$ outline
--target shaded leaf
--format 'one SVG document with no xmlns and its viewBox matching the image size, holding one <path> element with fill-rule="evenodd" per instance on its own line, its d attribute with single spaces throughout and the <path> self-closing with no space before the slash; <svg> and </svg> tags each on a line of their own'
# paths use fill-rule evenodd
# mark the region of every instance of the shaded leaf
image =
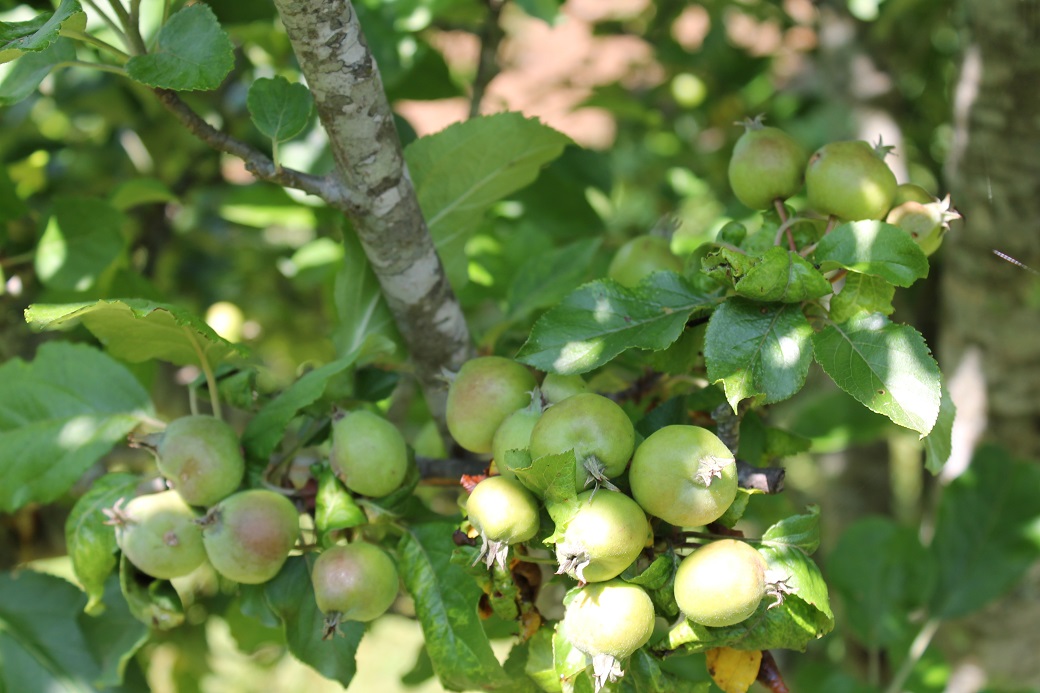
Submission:
<svg viewBox="0 0 1040 693">
<path fill-rule="evenodd" d="M 762 536 L 762 542 L 765 546 L 776 547 L 784 546 L 798 549 L 809 555 L 813 554 L 820 545 L 819 506 L 813 505 L 808 507 L 809 513 L 790 516 L 779 521 L 768 528 Z"/>
<path fill-rule="evenodd" d="M 947 387 L 942 387 L 939 411 L 935 425 L 923 440 L 925 453 L 925 468 L 933 474 L 938 474 L 952 455 L 952 436 L 953 426 L 956 414 L 956 409 Z"/>
<path fill-rule="evenodd" d="M 84 291 L 94 286 L 102 273 L 123 253 L 126 243 L 120 229 L 125 221 L 125 216 L 105 201 L 91 198 L 57 197 L 52 201 L 52 216 L 38 244 L 34 261 L 37 274 L 45 285 L 53 289 Z"/>
<path fill-rule="evenodd" d="M 314 403 L 324 395 L 331 379 L 352 367 L 355 361 L 353 354 L 331 362 L 306 373 L 276 397 L 265 404 L 248 423 L 242 435 L 242 441 L 247 453 L 247 457 L 253 460 L 266 461 L 270 456 L 283 436 L 287 426 L 300 410 Z"/>
<path fill-rule="evenodd" d="M 943 618 L 956 618 L 978 609 L 1010 588 L 1040 556 L 1040 468 L 1035 463 L 1015 461 L 999 448 L 988 446 L 978 450 L 967 470 L 947 487 L 940 501 L 934 538 L 930 548 L 939 568 L 937 584 L 930 601 L 931 615 Z"/>
<path fill-rule="evenodd" d="M 264 597 L 270 608 L 281 621 L 289 651 L 298 659 L 329 679 L 348 687 L 356 672 L 356 653 L 365 629 L 365 624 L 353 621 L 342 622 L 335 637 L 326 640 L 322 639 L 325 617 L 316 604 L 307 558 L 300 556 L 292 556 L 277 575 L 263 586 Z"/>
<path fill-rule="evenodd" d="M 859 520 L 844 531 L 828 558 L 827 571 L 830 584 L 841 594 L 844 604 L 844 617 L 862 643 L 869 648 L 881 648 L 905 643 L 917 627 L 911 620 L 911 614 L 927 600 L 935 583 L 935 564 L 919 540 L 915 529 L 898 525 L 888 518 L 875 517 Z"/>
<path fill-rule="evenodd" d="M 405 155 L 421 207 L 450 281 L 457 290 L 467 282 L 467 261 L 464 249 L 466 242 L 494 203 L 532 183 L 546 164 L 560 156 L 571 139 L 534 119 L 528 119 L 517 113 L 502 113 L 470 119 L 451 126 L 440 132 L 417 139 L 405 149 Z"/>
<path fill-rule="evenodd" d="M 122 595 L 118 576 L 112 573 L 104 584 L 104 610 L 100 615 L 91 616 L 84 613 L 79 615 L 78 621 L 89 645 L 90 651 L 102 669 L 96 683 L 99 688 L 115 687 L 123 682 L 126 667 L 132 658 L 148 639 L 150 634 L 149 628 L 133 616 L 128 604 Z"/>
<path fill-rule="evenodd" d="M 0 511 L 10 512 L 32 501 L 45 503 L 54 500 L 71 487 L 85 471 L 127 435 L 145 417 L 153 415 L 149 395 L 126 368 L 106 355 L 87 346 L 62 343 L 50 343 L 42 345 L 31 363 L 13 359 L 0 366 Z"/>
<path fill-rule="evenodd" d="M 738 294 L 753 300 L 771 302 L 794 303 L 816 299 L 831 293 L 832 289 L 831 284 L 807 261 L 796 253 L 781 247 L 775 246 L 766 251 L 759 263 L 753 266 L 736 284 L 735 289 Z"/>
<path fill-rule="evenodd" d="M 389 351 L 403 352 L 402 341 L 392 314 L 359 240 L 352 230 L 344 229 L 343 238 L 344 256 L 335 280 L 334 295 L 337 322 L 332 335 L 338 354 L 345 355 L 357 352 L 365 357 Z"/>
<path fill-rule="evenodd" d="M 198 350 L 203 353 L 208 363 L 214 367 L 229 357 L 244 355 L 245 349 L 220 337 L 206 322 L 189 311 L 173 305 L 141 299 L 114 299 L 68 304 L 32 304 L 25 312 L 26 321 L 36 330 L 53 330 L 64 329 L 81 322 L 106 348 L 116 358 L 133 363 L 157 359 L 180 365 L 200 365 Z"/>
<path fill-rule="evenodd" d="M 58 38 L 48 47 L 40 51 L 22 55 L 0 83 L 0 105 L 10 105 L 21 101 L 33 93 L 56 65 L 77 59 L 73 42 L 65 38 Z"/>
<path fill-rule="evenodd" d="M 100 667 L 90 654 L 90 647 L 78 623 L 78 618 L 86 602 L 84 594 L 71 583 L 56 577 L 27 570 L 14 573 L 0 572 L 0 652 L 4 655 L 0 670 L 0 690 L 12 692 L 53 690 L 80 693 L 91 693 L 96 690 L 94 683 L 101 673 Z"/>
<path fill-rule="evenodd" d="M 522 682 L 510 680 L 496 658 L 477 614 L 477 604 L 483 592 L 465 570 L 451 561 L 454 545 L 451 538 L 456 526 L 446 521 L 411 525 L 401 539 L 398 549 L 399 568 L 406 587 L 414 599 L 417 616 L 423 629 L 427 650 L 439 679 L 446 688 L 456 690 L 476 689 L 502 691 L 515 690 Z"/>
<path fill-rule="evenodd" d="M 804 651 L 808 644 L 831 630 L 833 623 L 825 614 L 796 596 L 788 596 L 783 605 L 772 609 L 767 608 L 771 601 L 768 597 L 764 599 L 758 610 L 742 623 L 722 628 L 713 628 L 696 624 L 688 620 L 679 623 L 670 630 L 665 640 L 660 646 L 669 650 L 680 649 L 687 652 L 702 652 L 712 648 L 727 646 L 737 649 L 758 650 L 783 648 Z"/>
<path fill-rule="evenodd" d="M 82 9 L 78 0 L 62 0 L 56 11 L 43 13 L 30 20 L 22 22 L 0 22 L 0 62 L 6 62 L 25 52 L 39 52 L 49 47 L 58 39 L 60 30 L 63 24 L 74 15 L 82 13 Z M 78 20 L 85 25 L 85 15 Z"/>
<path fill-rule="evenodd" d="M 544 498 L 547 502 L 560 503 L 572 500 L 577 497 L 576 480 L 576 469 L 577 463 L 574 450 L 569 450 L 563 453 L 543 456 L 532 461 L 526 450 L 521 451 L 507 451 L 507 465 L 516 462 L 521 467 L 510 467 L 516 475 L 517 479 L 540 498 Z"/>
<path fill-rule="evenodd" d="M 624 683 L 625 687 L 631 686 L 636 693 L 709 693 L 711 685 L 707 682 L 695 683 L 663 670 L 657 658 L 642 648 L 633 653 L 625 669 Z"/>
<path fill-rule="evenodd" d="M 141 177 L 128 180 L 120 184 L 112 193 L 109 200 L 110 204 L 118 210 L 123 211 L 140 205 L 149 204 L 171 202 L 177 199 L 173 192 L 161 180 L 154 178 Z"/>
<path fill-rule="evenodd" d="M 507 299 L 509 317 L 516 320 L 534 310 L 549 307 L 559 302 L 566 293 L 574 289 L 583 279 L 595 254 L 602 242 L 598 239 L 589 239 L 575 242 L 529 258 L 518 270 L 509 289 Z"/>
<path fill-rule="evenodd" d="M 864 274 L 852 273 L 847 275 L 843 287 L 840 292 L 833 296 L 830 302 L 830 319 L 837 323 L 845 322 L 861 312 L 889 315 L 895 310 L 892 303 L 896 288 L 884 278 Z"/>
<path fill-rule="evenodd" d="M 706 330 L 704 353 L 710 382 L 722 384 L 727 400 L 734 409 L 742 399 L 762 396 L 766 404 L 788 399 L 803 387 L 812 358 L 810 343 L 813 330 L 797 304 L 764 304 L 732 297 L 714 312 Z"/>
<path fill-rule="evenodd" d="M 0 167 L 0 224 L 17 219 L 28 214 L 29 208 L 18 195 L 14 184 L 10 177 L 7 167 Z M 2 246 L 6 238 L 5 226 L 0 225 L 0 246 Z"/>
<path fill-rule="evenodd" d="M 155 46 L 150 53 L 132 56 L 125 67 L 129 77 L 148 86 L 181 91 L 212 90 L 218 87 L 234 66 L 233 46 L 213 12 L 204 2 L 185 7 L 172 15 L 159 31 L 155 41 Z"/>
<path fill-rule="evenodd" d="M 898 227 L 877 220 L 865 220 L 840 225 L 820 241 L 813 255 L 815 261 L 825 271 L 841 267 L 859 273 L 877 276 L 897 286 L 906 287 L 927 276 L 929 268 L 927 258 L 910 235 Z"/>
<path fill-rule="evenodd" d="M 566 374 L 583 373 L 599 367 L 629 348 L 661 350 L 673 343 L 683 331 L 689 316 L 708 312 L 717 302 L 714 297 L 696 290 L 682 277 L 672 272 L 663 271 L 651 274 L 632 290 L 608 279 L 597 280 L 581 286 L 544 314 L 536 323 L 529 338 L 517 354 L 516 359 L 545 371 Z"/>
<path fill-rule="evenodd" d="M 313 97 L 305 85 L 298 83 L 290 83 L 285 77 L 277 76 L 273 78 L 258 78 L 250 86 L 247 98 L 247 108 L 256 127 L 265 135 L 276 142 L 283 142 L 291 139 L 301 133 L 307 125 L 313 109 Z"/>
<path fill-rule="evenodd" d="M 87 492 L 74 505 L 66 521 L 65 528 L 66 547 L 77 579 L 89 597 L 85 610 L 89 613 L 99 613 L 105 607 L 101 602 L 105 592 L 106 580 L 117 566 L 115 531 L 112 526 L 105 524 L 108 518 L 102 513 L 103 509 L 110 508 L 121 498 L 132 498 L 140 479 L 135 475 L 121 473 L 106 475 L 95 481 Z"/>
<path fill-rule="evenodd" d="M 892 324 L 883 314 L 860 314 L 845 324 L 829 326 L 812 338 L 815 358 L 836 384 L 871 410 L 889 417 L 894 423 L 927 435 L 937 421 L 940 404 L 940 371 L 920 333 L 908 326 Z"/>
<path fill-rule="evenodd" d="M 120 559 L 119 578 L 121 591 L 132 616 L 140 622 L 157 630 L 171 630 L 183 624 L 185 620 L 184 607 L 179 595 L 170 581 L 153 578 L 137 569 L 123 554 Z"/>
</svg>

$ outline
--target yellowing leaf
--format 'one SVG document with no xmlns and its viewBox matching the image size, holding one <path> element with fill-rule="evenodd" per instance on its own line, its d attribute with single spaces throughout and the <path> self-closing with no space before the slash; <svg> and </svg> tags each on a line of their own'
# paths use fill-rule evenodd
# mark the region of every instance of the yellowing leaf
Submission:
<svg viewBox="0 0 1040 693">
<path fill-rule="evenodd" d="M 757 678 L 762 658 L 762 651 L 751 651 L 737 650 L 727 647 L 709 649 L 706 653 L 707 667 L 708 671 L 717 685 L 726 693 L 746 693 Z"/>
</svg>

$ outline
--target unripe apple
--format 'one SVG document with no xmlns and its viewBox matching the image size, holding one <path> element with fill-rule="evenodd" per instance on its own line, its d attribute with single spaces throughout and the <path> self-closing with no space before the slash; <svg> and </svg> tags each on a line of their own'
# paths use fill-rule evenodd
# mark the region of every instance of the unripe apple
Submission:
<svg viewBox="0 0 1040 693">
<path fill-rule="evenodd" d="M 593 479 L 600 481 L 618 476 L 623 472 L 632 454 L 635 443 L 634 427 L 624 410 L 610 399 L 596 393 L 582 393 L 568 398 L 550 407 L 544 412 L 532 431 L 529 448 L 532 460 L 550 454 L 560 454 L 573 450 L 578 463 L 576 469 L 576 486 L 581 490 Z"/>
<path fill-rule="evenodd" d="M 732 539 L 722 539 L 698 548 L 681 562 L 675 576 L 674 593 L 677 605 L 690 621 L 706 626 L 721 627 L 739 623 L 755 612 L 765 593 L 765 561 L 756 549 L 744 542 Z"/>
<path fill-rule="evenodd" d="M 240 485 L 244 476 L 245 464 L 238 435 L 228 424 L 212 416 L 194 415 L 179 418 L 168 424 L 157 447 L 157 465 L 160 472 L 189 505 L 210 506 L 234 492 Z"/>
<path fill-rule="evenodd" d="M 685 527 L 705 525 L 721 517 L 733 502 L 737 491 L 737 473 L 733 454 L 720 439 L 707 429 L 689 425 L 670 425 L 655 431 L 638 446 L 628 475 L 633 497 L 648 513 L 676 526 Z"/>
<path fill-rule="evenodd" d="M 669 240 L 661 236 L 651 235 L 643 235 L 629 240 L 617 250 L 608 268 L 607 276 L 623 286 L 630 288 L 636 286 L 646 276 L 656 271 L 665 270 L 681 273 L 683 269 L 683 261 L 671 251 Z"/>
<path fill-rule="evenodd" d="M 538 504 L 533 495 L 517 479 L 501 476 L 492 476 L 484 479 L 475 486 L 466 501 L 466 510 L 471 524 L 480 534 L 483 543 L 477 560 L 484 559 L 489 569 L 496 560 L 504 567 L 508 546 L 526 541 L 534 537 L 540 525 Z"/>
<path fill-rule="evenodd" d="M 386 612 L 394 602 L 398 593 L 399 581 L 396 567 L 389 555 L 377 546 L 362 541 L 345 545 L 334 545 L 321 552 L 313 566 L 311 576 L 317 605 L 326 616 L 326 624 L 334 629 L 336 623 L 343 621 L 372 621 Z"/>
<path fill-rule="evenodd" d="M 841 141 L 827 144 L 818 149 L 809 160 L 805 175 L 808 204 L 815 211 L 847 221 L 882 219 L 891 207 L 897 188 L 896 178 L 883 159 L 889 148 L 881 145 L 874 147 L 864 141 Z"/>
<path fill-rule="evenodd" d="M 201 533 L 196 522 L 197 516 L 179 494 L 172 490 L 135 497 L 122 508 L 119 504 L 106 512 L 115 528 L 116 543 L 128 560 L 142 572 L 159 579 L 171 579 L 189 574 L 207 560 Z"/>
<path fill-rule="evenodd" d="M 894 207 L 886 217 L 886 221 L 907 231 L 926 255 L 932 255 L 939 248 L 946 233 L 949 229 L 949 221 L 960 218 L 960 213 L 950 208 L 950 199 L 948 195 L 944 200 L 934 200 L 924 204 L 913 201 L 906 201 Z"/>
<path fill-rule="evenodd" d="M 349 490 L 358 494 L 375 497 L 386 496 L 401 486 L 407 472 L 409 462 L 406 442 L 403 436 L 394 424 L 368 410 L 355 410 L 332 423 L 332 446 L 329 459 L 331 468 Z"/>
<path fill-rule="evenodd" d="M 299 515 L 293 503 L 283 495 L 266 489 L 252 489 L 235 493 L 214 506 L 200 521 L 206 553 L 215 570 L 224 577 L 245 584 L 258 584 L 268 581 L 277 574 L 287 559 L 300 534 Z"/>
<path fill-rule="evenodd" d="M 569 597 L 565 605 L 565 611 L 562 623 L 562 633 L 578 650 L 590 656 L 607 655 L 619 660 L 626 658 L 649 641 L 653 631 L 655 619 L 653 604 L 646 592 L 639 586 L 616 579 L 586 585 Z"/>
<path fill-rule="evenodd" d="M 580 493 L 576 499 L 578 510 L 568 521 L 556 543 L 556 556 L 560 567 L 558 573 L 565 573 L 582 582 L 600 582 L 616 577 L 634 562 L 646 544 L 649 534 L 649 524 L 641 507 L 625 494 L 604 489 Z"/>
<path fill-rule="evenodd" d="M 450 386 L 447 401 L 446 419 L 449 431 L 457 443 L 466 450 L 478 453 L 491 453 L 494 433 L 507 416 L 530 403 L 530 393 L 537 385 L 535 378 L 523 365 L 506 358 L 495 356 L 486 356 L 472 359 L 464 364 Z"/>
<path fill-rule="evenodd" d="M 760 116 L 753 120 L 744 120 L 746 130 L 736 143 L 728 167 L 728 178 L 735 196 L 745 205 L 752 209 L 763 210 L 772 208 L 776 200 L 785 200 L 794 195 L 801 189 L 808 155 L 804 148 L 788 134 L 777 128 L 764 126 Z"/>
</svg>

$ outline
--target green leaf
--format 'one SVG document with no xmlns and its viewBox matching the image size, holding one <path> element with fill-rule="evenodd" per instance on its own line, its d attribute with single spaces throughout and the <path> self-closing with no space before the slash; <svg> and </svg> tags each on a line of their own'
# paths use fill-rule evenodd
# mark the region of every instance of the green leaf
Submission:
<svg viewBox="0 0 1040 693">
<path fill-rule="evenodd" d="M 81 693 L 91 693 L 96 690 L 94 683 L 102 672 L 90 653 L 90 647 L 77 621 L 87 599 L 78 588 L 62 579 L 28 570 L 22 570 L 15 573 L 0 572 L 0 652 L 3 658 L 0 668 L 0 689 L 9 693 L 47 690 Z"/>
<path fill-rule="evenodd" d="M 105 201 L 93 198 L 55 197 L 52 203 L 52 216 L 38 244 L 35 257 L 35 269 L 41 280 L 48 288 L 73 291 L 84 291 L 94 286 L 101 274 L 112 265 L 123 252 L 126 245 L 121 229 L 125 221 L 125 216 Z"/>
<path fill-rule="evenodd" d="M 845 322 L 861 312 L 889 315 L 895 310 L 892 303 L 896 288 L 888 281 L 880 277 L 864 274 L 852 273 L 846 276 L 843 288 L 830 300 L 830 319 L 837 323 Z"/>
<path fill-rule="evenodd" d="M 319 476 L 318 489 L 315 499 L 315 525 L 319 532 L 323 535 L 329 532 L 354 527 L 367 523 L 367 517 L 364 511 L 359 507 L 350 494 L 334 474 L 331 468 L 326 466 L 322 468 Z"/>
<path fill-rule="evenodd" d="M 133 497 L 140 479 L 133 474 L 106 474 L 95 481 L 90 488 L 74 505 L 65 524 L 66 547 L 77 579 L 87 593 L 88 601 L 85 610 L 92 614 L 100 613 L 104 606 L 102 602 L 107 578 L 117 567 L 115 531 L 112 526 L 105 524 L 107 517 L 102 513 L 103 509 L 112 507 L 119 499 Z"/>
<path fill-rule="evenodd" d="M 100 615 L 90 616 L 85 613 L 78 615 L 78 621 L 89 645 L 90 651 L 101 667 L 101 672 L 95 684 L 100 688 L 117 687 L 123 682 L 126 666 L 136 653 L 148 640 L 150 631 L 148 627 L 135 618 L 121 592 L 119 577 L 113 573 L 104 584 L 104 610 Z"/>
<path fill-rule="evenodd" d="M 463 568 L 450 562 L 454 544 L 451 537 L 456 526 L 446 521 L 412 525 L 402 537 L 398 548 L 399 568 L 406 587 L 414 599 L 416 612 L 424 633 L 427 650 L 442 685 L 451 690 L 509 690 L 513 685 L 494 655 L 477 613 L 477 604 L 483 593 L 479 587 Z"/>
<path fill-rule="evenodd" d="M 123 211 L 140 205 L 171 202 L 176 201 L 176 197 L 162 181 L 154 178 L 141 177 L 131 179 L 120 184 L 112 193 L 109 201 L 112 206 L 118 210 Z"/>
<path fill-rule="evenodd" d="M 0 224 L 18 219 L 29 213 L 29 208 L 18 195 L 15 187 L 6 166 L 0 168 Z M 0 225 L 0 247 L 4 243 L 6 234 L 4 228 Z"/>
<path fill-rule="evenodd" d="M 624 683 L 634 688 L 635 693 L 708 693 L 711 689 L 711 684 L 707 682 L 694 683 L 677 675 L 665 671 L 661 668 L 659 660 L 642 648 L 633 653 L 625 670 Z"/>
<path fill-rule="evenodd" d="M 10 512 L 30 502 L 51 502 L 68 490 L 86 470 L 136 427 L 142 418 L 153 415 L 149 395 L 125 367 L 104 354 L 88 346 L 49 342 L 40 347 L 33 362 L 13 359 L 0 366 L 0 512 Z"/>
<path fill-rule="evenodd" d="M 630 348 L 661 350 L 667 347 L 679 337 L 691 315 L 708 312 L 717 301 L 712 296 L 695 290 L 684 278 L 672 272 L 662 271 L 649 275 L 636 288 L 628 289 L 609 279 L 598 280 L 581 286 L 544 314 L 536 323 L 529 338 L 517 355 L 517 360 L 545 371 L 566 374 L 584 373 L 605 364 L 620 353 Z"/>
<path fill-rule="evenodd" d="M 739 298 L 730 298 L 712 314 L 706 331 L 704 353 L 710 382 L 722 384 L 727 400 L 734 409 L 742 399 L 763 395 L 765 404 L 788 399 L 803 387 L 812 358 L 810 342 L 813 330 L 797 304 L 762 304 Z"/>
<path fill-rule="evenodd" d="M 763 599 L 755 613 L 743 622 L 730 626 L 718 628 L 707 627 L 688 621 L 681 623 L 670 631 L 665 642 L 668 649 L 682 648 L 696 653 L 715 647 L 726 646 L 744 650 L 760 650 L 782 648 L 804 651 L 808 643 L 834 629 L 834 617 L 830 607 L 827 586 L 817 566 L 803 551 L 791 546 L 768 546 L 758 550 L 767 563 L 767 581 L 783 581 L 789 590 L 781 605 L 775 606 L 776 600 L 768 595 Z"/>
<path fill-rule="evenodd" d="M 249 88 L 246 104 L 253 122 L 262 133 L 277 143 L 289 140 L 301 133 L 307 125 L 313 110 L 313 99 L 310 92 L 306 86 L 298 83 L 292 84 L 284 77 L 278 76 L 272 78 L 264 78 L 256 79 Z"/>
<path fill-rule="evenodd" d="M 0 83 L 0 105 L 10 105 L 21 101 L 33 93 L 56 65 L 75 60 L 76 55 L 73 43 L 65 38 L 58 38 L 48 47 L 40 51 L 22 55 Z"/>
<path fill-rule="evenodd" d="M 896 226 L 875 220 L 865 220 L 840 225 L 820 241 L 813 255 L 815 261 L 825 271 L 841 267 L 856 272 L 879 277 L 897 286 L 906 287 L 927 276 L 929 268 L 927 258 L 909 234 Z"/>
<path fill-rule="evenodd" d="M 794 303 L 816 299 L 831 293 L 832 289 L 831 284 L 807 261 L 798 254 L 781 247 L 773 246 L 763 255 L 760 262 L 750 269 L 736 284 L 735 289 L 738 294 L 753 300 L 771 302 Z"/>
<path fill-rule="evenodd" d="M 768 597 L 764 598 L 757 611 L 742 623 L 720 628 L 707 627 L 685 620 L 672 628 L 663 642 L 658 646 L 670 651 L 680 649 L 686 652 L 703 652 L 712 648 L 725 646 L 743 650 L 788 649 L 804 651 L 809 643 L 821 637 L 832 629 L 834 622 L 818 609 L 796 596 L 788 596 L 782 605 L 772 609 L 767 609 L 772 600 Z"/>
<path fill-rule="evenodd" d="M 0 22 L 0 62 L 5 62 L 14 58 L 24 52 L 39 52 L 49 47 L 58 39 L 61 26 L 64 22 L 77 13 L 82 13 L 82 9 L 78 0 L 63 0 L 54 13 L 43 13 L 30 20 L 22 22 Z M 9 55 L 9 51 L 15 52 Z"/>
<path fill-rule="evenodd" d="M 139 571 L 124 555 L 120 557 L 119 578 L 121 590 L 130 612 L 134 618 L 152 628 L 164 631 L 176 628 L 185 622 L 184 606 L 179 595 L 170 581 L 156 579 Z"/>
<path fill-rule="evenodd" d="M 531 16 L 544 21 L 550 24 L 554 24 L 560 10 L 560 0 L 517 0 L 517 5 L 526 13 Z"/>
<path fill-rule="evenodd" d="M 762 536 L 762 544 L 771 547 L 779 547 L 784 546 L 796 548 L 810 555 L 816 551 L 820 543 L 819 506 L 813 505 L 808 507 L 809 513 L 787 517 L 769 527 Z"/>
<path fill-rule="evenodd" d="M 32 304 L 25 312 L 26 321 L 36 330 L 52 330 L 63 329 L 81 322 L 106 348 L 115 357 L 128 362 L 137 363 L 157 359 L 180 365 L 201 365 L 198 352 L 202 352 L 210 365 L 214 367 L 226 359 L 244 355 L 244 349 L 220 337 L 200 318 L 185 309 L 168 304 L 141 299 L 113 299 L 69 304 Z"/>
<path fill-rule="evenodd" d="M 307 558 L 300 556 L 290 558 L 277 576 L 263 586 L 266 602 L 282 623 L 289 650 L 295 657 L 327 678 L 348 687 L 356 672 L 356 651 L 366 628 L 364 623 L 350 621 L 341 623 L 336 636 L 327 640 L 322 639 L 325 618 L 316 603 Z"/>
<path fill-rule="evenodd" d="M 919 540 L 915 529 L 900 526 L 888 518 L 873 517 L 860 520 L 847 528 L 828 557 L 827 572 L 831 586 L 843 597 L 845 619 L 862 643 L 869 648 L 880 648 L 904 643 L 914 629 L 911 616 L 927 599 L 935 583 L 935 564 Z"/>
<path fill-rule="evenodd" d="M 587 239 L 566 245 L 527 259 L 516 274 L 507 294 L 508 315 L 510 319 L 518 319 L 535 310 L 555 305 L 570 291 L 581 283 L 601 243 L 600 239 Z"/>
<path fill-rule="evenodd" d="M 1035 463 L 1015 461 L 999 448 L 989 446 L 978 449 L 967 470 L 950 484 L 941 497 L 933 542 L 930 549 L 940 570 L 930 605 L 932 616 L 944 618 L 957 618 L 981 607 L 1010 588 L 1040 556 L 1040 468 Z"/>
<path fill-rule="evenodd" d="M 952 453 L 952 432 L 956 413 L 956 409 L 947 387 L 942 386 L 941 392 L 939 413 L 934 427 L 923 440 L 925 453 L 925 465 L 927 470 L 933 474 L 938 474 L 949 459 Z"/>
<path fill-rule="evenodd" d="M 353 354 L 344 358 L 328 363 L 305 374 L 276 397 L 265 404 L 249 422 L 244 430 L 242 438 L 243 445 L 250 459 L 266 461 L 270 456 L 283 436 L 287 426 L 300 410 L 314 403 L 324 395 L 331 379 L 353 366 L 356 360 Z"/>
<path fill-rule="evenodd" d="M 453 125 L 442 131 L 416 140 L 405 149 L 405 155 L 421 207 L 450 281 L 457 290 L 468 281 L 465 244 L 493 204 L 532 183 L 545 165 L 560 156 L 571 139 L 534 119 L 528 119 L 517 113 L 503 113 L 470 119 Z"/>
<path fill-rule="evenodd" d="M 767 578 L 783 579 L 796 597 L 818 610 L 821 616 L 815 620 L 826 632 L 832 629 L 834 624 L 834 616 L 830 606 L 827 585 L 817 565 L 803 549 L 792 545 L 778 546 L 774 544 L 764 546 L 759 550 L 767 562 Z M 804 519 L 794 523 L 806 523 Z M 768 595 L 764 601 L 770 601 Z"/>
<path fill-rule="evenodd" d="M 541 690 L 556 693 L 562 690 L 555 668 L 553 653 L 553 639 L 554 631 L 547 627 L 542 627 L 528 640 L 528 655 L 524 670 L 525 674 L 538 684 Z"/>
<path fill-rule="evenodd" d="M 885 415 L 895 423 L 925 435 L 933 428 L 938 416 L 940 404 L 940 371 L 920 333 L 908 326 L 894 324 L 881 314 L 860 314 L 844 324 L 830 325 L 812 338 L 815 358 L 836 384 L 872 411 Z"/>
<path fill-rule="evenodd" d="M 675 567 L 673 555 L 669 553 L 657 556 L 654 560 L 644 571 L 630 578 L 623 575 L 623 579 L 627 582 L 641 586 L 648 590 L 654 590 L 661 589 L 671 581 Z"/>
<path fill-rule="evenodd" d="M 512 467 L 518 480 L 539 497 L 553 503 L 564 503 L 575 499 L 577 495 L 576 482 L 576 467 L 577 463 L 574 451 L 570 450 L 560 454 L 546 455 L 531 461 L 526 449 L 522 451 L 507 451 L 507 465 L 514 461 L 519 465 L 525 460 L 530 461 L 529 465 L 525 464 L 520 467 Z M 523 458 L 512 456 L 523 454 Z"/>
<path fill-rule="evenodd" d="M 402 341 L 392 314 L 359 240 L 352 230 L 344 229 L 343 236 L 344 256 L 334 283 L 334 298 L 337 322 L 332 335 L 338 354 L 343 355 L 357 352 L 363 356 L 370 356 L 390 351 L 403 352 Z"/>
<path fill-rule="evenodd" d="M 218 87 L 234 66 L 233 46 L 213 12 L 204 2 L 185 7 L 173 14 L 157 35 L 154 49 L 148 54 L 132 56 L 125 66 L 129 77 L 148 86 L 181 91 L 212 90 Z"/>
</svg>

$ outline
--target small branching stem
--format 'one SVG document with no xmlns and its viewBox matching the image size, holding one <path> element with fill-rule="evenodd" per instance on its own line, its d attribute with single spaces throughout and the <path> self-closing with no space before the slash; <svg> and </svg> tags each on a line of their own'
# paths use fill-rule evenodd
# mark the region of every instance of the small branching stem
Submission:
<svg viewBox="0 0 1040 693">
<path fill-rule="evenodd" d="M 92 0 L 83 0 L 83 2 L 95 12 L 110 29 L 114 33 L 118 36 L 125 46 L 129 47 L 130 43 L 126 34 L 115 21 Z"/>
<path fill-rule="evenodd" d="M 884 693 L 901 693 L 904 684 L 923 655 L 942 622 L 941 618 L 933 617 L 926 621 L 911 644 L 906 657 L 894 675 Z"/>
<path fill-rule="evenodd" d="M 62 29 L 61 35 L 93 46 L 114 56 L 122 62 L 126 62 L 130 56 L 119 48 L 91 34 L 84 32 L 72 30 Z"/>
<path fill-rule="evenodd" d="M 190 328 L 184 327 L 184 331 L 194 350 L 199 360 L 199 364 L 207 383 L 213 416 L 218 419 L 222 419 L 222 410 L 215 375 L 213 370 L 197 338 Z"/>
</svg>

